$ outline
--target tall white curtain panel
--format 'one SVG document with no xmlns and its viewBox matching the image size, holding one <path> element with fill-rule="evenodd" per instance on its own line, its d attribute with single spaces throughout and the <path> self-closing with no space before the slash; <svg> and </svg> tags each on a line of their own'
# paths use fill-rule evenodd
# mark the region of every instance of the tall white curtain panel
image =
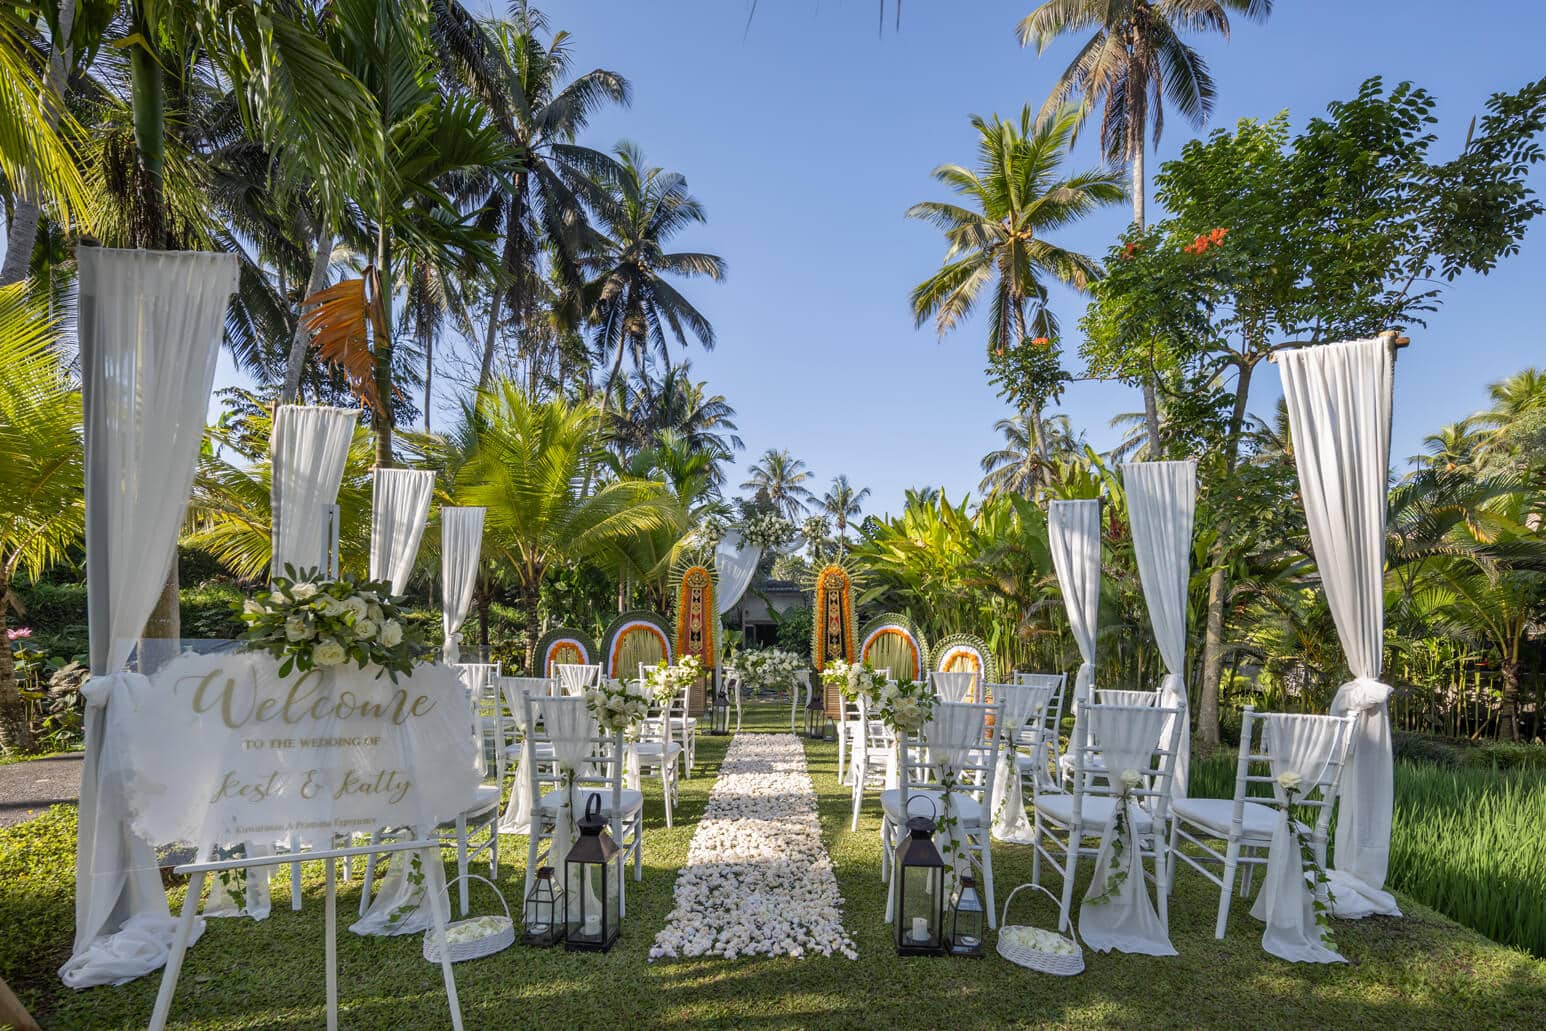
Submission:
<svg viewBox="0 0 1546 1031">
<path fill-rule="evenodd" d="M 441 510 L 442 536 L 443 622 L 444 626 L 443 657 L 446 662 L 457 662 L 460 658 L 460 630 L 467 615 L 475 587 L 481 555 L 483 531 L 486 509 L 479 507 L 446 507 Z"/>
<path fill-rule="evenodd" d="M 1049 503 L 1049 543 L 1056 573 L 1070 624 L 1082 661 L 1076 677 L 1072 707 L 1076 719 L 1074 740 L 1079 742 L 1078 708 L 1089 699 L 1093 683 L 1101 573 L 1100 504 L 1098 500 L 1055 500 Z"/>
<path fill-rule="evenodd" d="M 288 565 L 299 571 L 323 567 L 324 547 L 325 508 L 337 500 L 351 442 L 359 414 L 357 410 L 337 407 L 284 405 L 277 409 L 271 437 L 272 576 L 283 576 Z"/>
<path fill-rule="evenodd" d="M 1359 715 L 1352 759 L 1343 777 L 1332 876 L 1336 915 L 1399 914 L 1394 898 L 1383 890 L 1387 871 L 1393 804 L 1393 764 L 1388 702 L 1390 688 L 1382 682 L 1384 548 L 1393 382 L 1393 354 L 1386 339 L 1374 338 L 1284 351 L 1278 357 L 1300 484 L 1314 555 L 1352 679 L 1340 687 L 1331 706 L 1334 715 Z"/>
<path fill-rule="evenodd" d="M 1176 751 L 1173 794 L 1185 798 L 1189 774 L 1190 728 L 1185 672 L 1188 588 L 1197 492 L 1196 463 L 1187 460 L 1131 463 L 1121 465 L 1121 475 L 1127 499 L 1136 560 L 1150 621 L 1167 672 L 1160 686 L 1160 706 L 1179 709 L 1181 714 L 1167 726 L 1163 738 L 1166 747 Z"/>
<path fill-rule="evenodd" d="M 123 784 L 105 775 L 120 744 L 106 734 L 108 707 L 131 704 L 132 695 L 149 687 L 144 674 L 124 672 L 129 656 L 164 587 L 195 471 L 228 303 L 237 285 L 238 265 L 235 255 L 80 248 L 78 322 L 84 415 L 87 600 L 92 679 L 84 686 L 86 742 L 80 797 L 76 881 L 76 930 L 72 954 L 59 974 L 73 988 L 125 982 L 163 966 L 175 935 L 152 846 L 130 832 Z"/>
<path fill-rule="evenodd" d="M 717 577 L 717 602 L 720 613 L 727 612 L 740 601 L 753 578 L 762 554 L 762 548 L 745 544 L 738 530 L 728 530 L 715 548 L 715 570 Z"/>
<path fill-rule="evenodd" d="M 373 497 L 369 569 L 370 580 L 389 580 L 393 595 L 401 595 L 405 590 L 413 569 L 428 516 L 435 479 L 434 471 L 391 468 L 376 469 L 373 476 Z"/>
</svg>

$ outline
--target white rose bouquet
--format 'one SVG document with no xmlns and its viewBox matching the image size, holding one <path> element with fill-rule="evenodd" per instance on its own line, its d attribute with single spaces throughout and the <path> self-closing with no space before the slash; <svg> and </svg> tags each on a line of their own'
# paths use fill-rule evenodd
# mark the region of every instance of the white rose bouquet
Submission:
<svg viewBox="0 0 1546 1031">
<path fill-rule="evenodd" d="M 629 730 L 645 718 L 649 710 L 651 699 L 644 685 L 637 682 L 603 677 L 595 686 L 587 689 L 584 696 L 601 729 L 609 733 Z"/>
<path fill-rule="evenodd" d="M 796 529 L 790 521 L 774 513 L 754 513 L 741 522 L 737 527 L 745 544 L 770 550 L 779 548 L 787 544 L 796 537 Z"/>
<path fill-rule="evenodd" d="M 792 690 L 797 673 L 805 666 L 802 657 L 793 653 L 777 649 L 762 649 L 743 652 L 736 657 L 735 665 L 746 688 L 776 691 Z"/>
<path fill-rule="evenodd" d="M 830 662 L 822 672 L 823 685 L 836 688 L 847 703 L 854 703 L 862 696 L 873 706 L 877 699 L 880 680 L 873 667 L 868 663 L 849 663 L 841 658 Z"/>
<path fill-rule="evenodd" d="M 701 662 L 695 655 L 686 655 L 675 666 L 662 659 L 649 674 L 648 687 L 657 705 L 665 706 L 685 688 L 696 682 L 702 676 L 703 670 Z"/>
<path fill-rule="evenodd" d="M 234 607 L 247 628 L 241 638 L 244 650 L 266 651 L 280 660 L 279 675 L 336 667 L 351 662 L 362 669 L 375 665 L 395 682 L 397 675 L 410 672 L 415 662 L 428 655 L 427 643 L 406 623 L 385 581 L 360 581 L 347 574 L 336 580 L 324 580 L 316 570 L 300 571 L 287 566 L 285 576 L 275 578 L 268 590 Z"/>
<path fill-rule="evenodd" d="M 931 716 L 936 699 L 930 685 L 925 681 L 888 681 L 877 690 L 874 701 L 875 713 L 882 722 L 898 733 L 913 735 L 918 733 Z"/>
</svg>

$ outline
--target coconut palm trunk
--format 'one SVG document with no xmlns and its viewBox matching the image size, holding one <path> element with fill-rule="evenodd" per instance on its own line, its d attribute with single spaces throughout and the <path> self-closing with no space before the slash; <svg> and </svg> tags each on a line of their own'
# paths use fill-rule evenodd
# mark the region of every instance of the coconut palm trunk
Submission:
<svg viewBox="0 0 1546 1031">
<path fill-rule="evenodd" d="M 281 403 L 293 403 L 298 399 L 300 382 L 312 336 L 311 331 L 304 325 L 304 316 L 308 308 L 304 298 L 309 298 L 326 287 L 331 256 L 335 240 L 333 232 L 324 224 L 320 224 L 313 243 L 315 247 L 312 266 L 302 304 L 297 312 L 296 324 L 287 358 L 285 379 L 280 397 Z"/>
</svg>

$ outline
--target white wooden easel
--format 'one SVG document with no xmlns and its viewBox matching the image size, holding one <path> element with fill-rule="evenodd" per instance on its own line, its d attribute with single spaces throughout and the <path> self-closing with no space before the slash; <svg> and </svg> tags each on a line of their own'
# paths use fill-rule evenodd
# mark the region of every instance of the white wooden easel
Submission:
<svg viewBox="0 0 1546 1031">
<path fill-rule="evenodd" d="M 191 876 L 171 952 L 166 964 L 148 1031 L 164 1031 L 207 874 L 236 869 L 255 869 L 295 862 L 295 853 L 277 856 L 243 858 L 179 865 L 174 872 Z M 304 854 L 307 860 L 323 860 L 326 864 L 325 956 L 326 972 L 326 1010 L 328 1031 L 338 1031 L 338 1018 L 336 935 L 336 860 L 374 853 L 420 851 L 431 880 L 441 880 L 443 876 L 438 841 L 412 840 L 338 849 L 310 851 Z M 448 914 L 442 906 L 441 893 L 431 885 L 427 893 L 431 896 L 430 907 L 454 1031 L 464 1031 L 452 966 L 445 938 Z"/>
</svg>

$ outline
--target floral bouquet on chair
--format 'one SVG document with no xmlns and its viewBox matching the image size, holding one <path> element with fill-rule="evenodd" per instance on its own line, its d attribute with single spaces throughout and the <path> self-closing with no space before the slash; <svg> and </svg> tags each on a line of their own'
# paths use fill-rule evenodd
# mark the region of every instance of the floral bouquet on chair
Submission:
<svg viewBox="0 0 1546 1031">
<path fill-rule="evenodd" d="M 603 677 L 597 684 L 587 689 L 584 696 L 600 728 L 607 733 L 628 732 L 647 716 L 651 700 L 645 685 L 636 682 Z"/>
<path fill-rule="evenodd" d="M 925 681 L 889 681 L 879 688 L 875 701 L 877 717 L 895 732 L 908 735 L 916 735 L 931 717 L 936 698 L 929 684 Z"/>
<path fill-rule="evenodd" d="M 647 687 L 657 705 L 665 706 L 683 690 L 699 680 L 703 673 L 701 661 L 694 655 L 683 656 L 674 666 L 666 660 L 661 660 L 649 674 Z"/>
<path fill-rule="evenodd" d="M 390 595 L 390 585 L 383 581 L 361 581 L 346 573 L 337 580 L 324 580 L 316 570 L 299 570 L 286 566 L 286 576 L 274 578 L 268 590 L 234 607 L 247 628 L 240 639 L 246 651 L 265 651 L 280 660 L 279 675 L 336 667 L 352 663 L 362 669 L 375 665 L 395 682 L 398 674 L 410 673 L 415 663 L 430 652 L 423 638 L 409 627 Z"/>
<path fill-rule="evenodd" d="M 880 680 L 870 663 L 850 663 L 842 658 L 830 661 L 822 671 L 821 676 L 824 685 L 838 690 L 845 702 L 854 703 L 862 696 L 872 705 L 877 701 L 877 690 L 880 685 Z"/>
</svg>

